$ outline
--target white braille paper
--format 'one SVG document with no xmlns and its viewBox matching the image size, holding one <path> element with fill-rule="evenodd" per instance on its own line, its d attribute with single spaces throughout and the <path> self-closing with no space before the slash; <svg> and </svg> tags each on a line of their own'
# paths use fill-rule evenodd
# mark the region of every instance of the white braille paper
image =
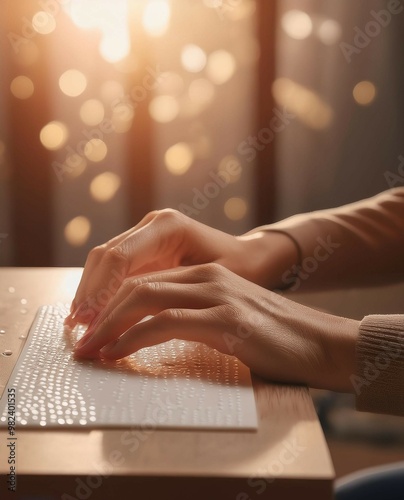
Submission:
<svg viewBox="0 0 404 500">
<path fill-rule="evenodd" d="M 81 426 L 86 428 L 144 426 L 160 428 L 183 428 L 257 430 L 256 407 L 249 369 L 234 357 L 225 355 L 198 343 L 175 340 L 156 346 L 146 348 L 122 360 L 114 362 L 78 360 L 74 358 L 73 345 L 84 331 L 83 327 L 77 327 L 72 331 L 64 328 L 63 321 L 67 311 L 65 307 L 59 305 L 40 308 L 16 365 L 0 401 L 0 426 L 7 426 L 10 405 L 7 396 L 12 390 L 16 427 L 76 428 Z"/>
</svg>

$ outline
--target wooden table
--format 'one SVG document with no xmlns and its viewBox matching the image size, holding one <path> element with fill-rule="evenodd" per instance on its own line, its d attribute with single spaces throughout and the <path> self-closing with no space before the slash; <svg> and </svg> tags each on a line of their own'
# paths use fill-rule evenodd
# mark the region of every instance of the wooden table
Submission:
<svg viewBox="0 0 404 500">
<path fill-rule="evenodd" d="M 62 431 L 46 430 L 17 430 L 17 493 L 7 492 L 6 480 L 9 472 L 6 430 L 0 430 L 0 498 L 20 499 L 29 498 L 53 500 L 129 498 L 150 499 L 165 498 L 174 499 L 221 499 L 243 500 L 266 499 L 332 499 L 333 468 L 326 443 L 308 391 L 305 387 L 276 385 L 254 378 L 254 387 L 259 418 L 258 432 L 178 431 L 171 430 L 137 429 L 130 440 L 122 439 L 123 430 Z M 0 335 L 0 393 L 2 393 L 23 345 L 25 336 L 40 305 L 71 301 L 82 269 L 39 269 L 3 268 L 0 272 L 0 328 L 7 332 Z M 6 348 L 14 353 L 7 357 L 1 355 Z"/>
</svg>

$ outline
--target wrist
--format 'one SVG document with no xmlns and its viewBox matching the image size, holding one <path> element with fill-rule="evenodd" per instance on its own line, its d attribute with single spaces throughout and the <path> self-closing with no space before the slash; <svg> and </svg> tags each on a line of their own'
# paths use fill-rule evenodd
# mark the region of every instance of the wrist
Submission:
<svg viewBox="0 0 404 500">
<path fill-rule="evenodd" d="M 243 246 L 243 250 L 245 257 L 251 264 L 249 267 L 249 276 L 244 276 L 248 279 L 260 285 L 270 289 L 282 289 L 288 286 L 288 282 L 284 278 L 284 274 L 289 270 L 291 275 L 297 269 L 301 259 L 297 243 L 285 233 L 276 231 L 258 229 L 237 238 Z"/>
<path fill-rule="evenodd" d="M 324 376 L 317 387 L 343 392 L 352 392 L 353 388 L 351 380 L 356 371 L 356 347 L 360 322 L 355 320 L 341 317 L 324 314 L 324 329 L 322 339 L 323 365 Z"/>
</svg>

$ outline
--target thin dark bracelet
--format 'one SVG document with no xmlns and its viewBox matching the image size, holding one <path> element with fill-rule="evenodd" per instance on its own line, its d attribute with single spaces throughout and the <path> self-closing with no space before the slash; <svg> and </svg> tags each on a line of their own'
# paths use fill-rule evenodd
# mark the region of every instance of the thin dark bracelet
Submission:
<svg viewBox="0 0 404 500">
<path fill-rule="evenodd" d="M 282 234 L 288 237 L 293 243 L 296 249 L 297 253 L 297 264 L 291 269 L 296 269 L 296 272 L 292 273 L 290 277 L 294 280 L 290 283 L 289 283 L 283 287 L 278 287 L 277 290 L 286 290 L 292 288 L 296 283 L 302 265 L 303 257 L 301 248 L 297 240 L 290 234 L 284 230 L 269 228 L 265 230 L 269 232 L 274 232 Z"/>
</svg>

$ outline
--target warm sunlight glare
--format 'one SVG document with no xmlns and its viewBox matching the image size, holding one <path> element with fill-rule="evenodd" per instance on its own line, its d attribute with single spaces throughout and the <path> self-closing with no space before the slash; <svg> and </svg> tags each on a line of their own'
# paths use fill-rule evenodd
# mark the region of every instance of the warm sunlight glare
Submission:
<svg viewBox="0 0 404 500">
<path fill-rule="evenodd" d="M 169 26 L 170 18 L 170 7 L 167 0 L 149 0 L 144 10 L 142 21 L 144 29 L 149 35 L 157 37 L 164 35 L 167 31 Z"/>
</svg>

